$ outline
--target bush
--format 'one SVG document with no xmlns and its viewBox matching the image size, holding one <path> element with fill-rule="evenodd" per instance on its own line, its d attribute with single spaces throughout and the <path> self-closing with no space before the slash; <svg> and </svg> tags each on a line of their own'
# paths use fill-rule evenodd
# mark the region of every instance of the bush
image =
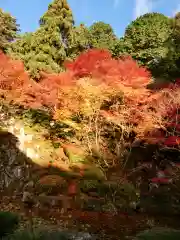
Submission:
<svg viewBox="0 0 180 240">
<path fill-rule="evenodd" d="M 9 234 L 13 233 L 14 231 L 18 226 L 19 221 L 19 217 L 15 214 L 10 212 L 0 212 L 0 237 L 2 237 Z"/>
<path fill-rule="evenodd" d="M 156 228 L 148 230 L 147 230 L 143 232 L 138 234 L 136 240 L 176 240 L 180 239 L 180 231 L 172 229 L 162 228 Z"/>
<path fill-rule="evenodd" d="M 25 231 L 19 231 L 10 236 L 2 239 L 7 240 L 52 240 L 68 240 L 69 238 L 67 234 L 59 231 L 49 231 L 45 230 L 41 231 L 42 230 L 38 230 L 32 231 L 34 232 L 27 230 L 23 230 Z"/>
</svg>

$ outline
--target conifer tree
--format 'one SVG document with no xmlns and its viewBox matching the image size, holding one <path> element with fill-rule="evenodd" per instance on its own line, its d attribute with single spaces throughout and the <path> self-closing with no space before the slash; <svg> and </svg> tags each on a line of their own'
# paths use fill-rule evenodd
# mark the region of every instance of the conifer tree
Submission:
<svg viewBox="0 0 180 240">
<path fill-rule="evenodd" d="M 49 4 L 48 10 L 45 13 L 40 19 L 40 27 L 33 33 L 28 33 L 23 36 L 13 44 L 9 52 L 15 56 L 16 56 L 24 61 L 26 69 L 29 70 L 30 74 L 35 78 L 39 78 L 40 71 L 53 72 L 60 72 L 62 69 L 62 63 L 66 58 L 66 50 L 68 43 L 68 39 L 73 28 L 74 22 L 71 10 L 66 0 L 56 0 Z"/>
<path fill-rule="evenodd" d="M 16 22 L 16 19 L 10 15 L 11 14 L 4 12 L 1 8 L 0 11 L 0 49 L 4 51 L 6 51 L 7 48 L 10 42 L 11 43 L 17 36 L 17 34 L 19 30 L 19 26 Z"/>
<path fill-rule="evenodd" d="M 111 25 L 108 24 L 101 21 L 95 23 L 89 28 L 91 43 L 92 47 L 97 48 L 103 49 L 107 49 L 111 50 L 117 39 L 117 38 L 111 26 Z"/>
</svg>

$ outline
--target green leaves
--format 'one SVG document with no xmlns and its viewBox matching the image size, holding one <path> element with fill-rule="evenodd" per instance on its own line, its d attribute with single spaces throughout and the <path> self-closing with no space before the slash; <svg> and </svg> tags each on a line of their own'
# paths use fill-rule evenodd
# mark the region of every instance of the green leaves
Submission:
<svg viewBox="0 0 180 240">
<path fill-rule="evenodd" d="M 5 13 L 1 8 L 0 10 L 0 48 L 1 50 L 6 51 L 6 50 L 9 45 L 17 36 L 17 34 L 19 30 L 19 26 L 16 22 L 16 19 L 12 17 L 9 13 Z"/>
<path fill-rule="evenodd" d="M 1 238 L 8 234 L 9 234 L 13 233 L 16 228 L 18 227 L 19 222 L 19 218 L 16 214 L 9 212 L 0 212 L 0 227 L 1 225 L 0 232 L 0 236 Z"/>
<path fill-rule="evenodd" d="M 36 32 L 32 33 L 28 33 L 22 36 L 19 40 L 12 44 L 11 49 L 9 49 L 9 53 L 17 58 L 21 59 L 25 64 L 26 69 L 31 73 L 29 74 L 35 78 L 40 78 L 40 71 L 53 72 L 61 72 L 62 68 L 62 64 L 67 57 L 67 53 L 66 51 L 68 43 L 70 37 L 70 33 L 73 27 L 74 22 L 73 18 L 72 13 L 68 5 L 66 0 L 56 0 L 50 4 L 48 9 L 45 13 L 40 20 L 40 27 Z"/>
<path fill-rule="evenodd" d="M 100 21 L 95 23 L 89 28 L 90 36 L 91 45 L 93 48 L 108 49 L 110 50 L 113 46 L 115 43 L 115 42 L 117 39 L 111 26 L 110 25 Z"/>
<path fill-rule="evenodd" d="M 174 53 L 178 52 L 175 48 L 173 33 L 174 31 L 172 25 L 173 20 L 159 13 L 148 13 L 138 18 L 127 26 L 124 37 L 117 41 L 112 50 L 113 56 L 117 57 L 129 54 L 141 64 L 146 66 L 151 71 L 154 76 L 158 76 L 165 77 L 171 74 L 177 70 L 175 62 L 177 58 Z"/>
<path fill-rule="evenodd" d="M 148 65 L 150 61 L 154 60 L 158 57 L 160 57 L 164 58 L 167 54 L 168 52 L 166 43 L 171 33 L 170 22 L 169 18 L 163 15 L 164 14 L 154 13 L 149 13 L 151 14 L 146 14 L 138 18 L 134 21 L 126 28 L 124 40 L 125 44 L 131 45 L 131 48 L 127 51 L 129 52 L 133 52 L 134 57 L 139 60 L 142 64 Z"/>
<path fill-rule="evenodd" d="M 136 238 L 136 240 L 176 240 L 180 239 L 180 231 L 172 229 L 162 228 L 152 228 L 152 229 L 144 231 L 143 232 L 138 234 Z"/>
<path fill-rule="evenodd" d="M 90 36 L 89 29 L 82 24 L 79 26 L 73 27 L 72 31 L 71 31 L 68 43 L 68 48 L 66 50 L 68 58 L 73 59 L 78 55 L 85 50 L 89 49 L 91 46 Z"/>
</svg>

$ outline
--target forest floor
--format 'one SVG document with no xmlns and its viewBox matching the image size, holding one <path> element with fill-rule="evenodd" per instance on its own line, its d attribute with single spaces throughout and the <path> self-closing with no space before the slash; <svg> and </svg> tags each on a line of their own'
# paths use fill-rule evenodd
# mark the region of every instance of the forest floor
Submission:
<svg viewBox="0 0 180 240">
<path fill-rule="evenodd" d="M 37 207 L 26 207 L 22 202 L 20 198 L 14 197 L 2 196 L 0 205 L 1 211 L 10 211 L 16 213 L 20 216 L 20 229 L 28 229 L 32 230 L 39 229 L 58 230 L 67 231 L 86 232 L 95 237 L 94 239 L 109 239 L 113 240 L 124 239 L 132 239 L 137 233 L 149 228 L 156 226 L 163 227 L 170 227 L 179 228 L 179 226 L 177 218 L 168 217 L 162 216 L 152 216 L 142 213 L 133 213 L 129 214 L 120 212 L 115 214 L 111 213 L 106 213 L 94 211 L 87 211 L 75 209 L 68 210 L 66 213 L 63 213 L 62 209 L 56 207 L 52 208 L 46 207 L 41 208 Z"/>
</svg>

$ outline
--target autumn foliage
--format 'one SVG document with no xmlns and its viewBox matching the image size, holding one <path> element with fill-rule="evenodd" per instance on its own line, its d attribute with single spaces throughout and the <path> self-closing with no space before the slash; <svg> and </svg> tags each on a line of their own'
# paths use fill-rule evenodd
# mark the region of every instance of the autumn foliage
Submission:
<svg viewBox="0 0 180 240">
<path fill-rule="evenodd" d="M 138 87 L 142 86 L 146 86 L 150 81 L 150 73 L 144 68 L 139 66 L 132 58 L 128 56 L 118 60 L 113 59 L 108 51 L 104 50 L 93 49 L 83 53 L 73 62 L 69 63 L 65 63 L 66 68 L 72 72 L 73 72 L 74 77 L 79 78 L 85 77 L 100 78 L 104 82 L 109 85 L 115 86 L 115 84 L 121 84 L 121 83 L 125 86 Z"/>
<path fill-rule="evenodd" d="M 38 83 L 31 79 L 25 71 L 22 63 L 18 61 L 13 61 L 1 52 L 0 57 L 0 85 L 1 97 L 7 100 L 26 107 L 35 108 L 46 107 L 50 108 L 55 119 L 70 125 L 76 133 L 76 138 L 84 144 L 90 152 L 99 150 L 107 159 L 106 165 L 110 163 L 108 159 L 115 159 L 114 156 L 123 151 L 123 143 L 129 139 L 132 132 L 135 133 L 136 138 L 143 138 L 150 139 L 168 146 L 179 145 L 179 133 L 180 125 L 179 104 L 180 100 L 179 81 L 174 84 L 170 84 L 165 86 L 158 91 L 154 91 L 147 89 L 147 85 L 152 82 L 150 73 L 144 67 L 140 67 L 132 58 L 126 57 L 116 60 L 111 58 L 110 52 L 103 50 L 93 49 L 83 53 L 73 62 L 64 63 L 68 71 L 58 74 L 51 74 L 41 73 L 41 78 Z M 110 137 L 114 139 L 112 146 L 110 148 Z M 113 137 L 115 129 L 118 133 L 116 137 Z M 159 130 L 164 129 L 164 136 Z"/>
<path fill-rule="evenodd" d="M 57 101 L 57 91 L 60 86 L 67 84 L 70 78 L 70 84 L 72 83 L 72 79 L 69 75 L 69 73 L 64 73 L 61 75 L 48 75 L 42 72 L 41 83 L 36 82 L 29 77 L 28 73 L 24 71 L 24 64 L 20 61 L 11 60 L 10 58 L 1 52 L 0 55 L 0 85 L 1 97 L 5 98 L 9 102 L 13 102 L 22 105 L 26 107 L 35 108 L 39 108 L 44 106 L 53 108 Z"/>
</svg>

